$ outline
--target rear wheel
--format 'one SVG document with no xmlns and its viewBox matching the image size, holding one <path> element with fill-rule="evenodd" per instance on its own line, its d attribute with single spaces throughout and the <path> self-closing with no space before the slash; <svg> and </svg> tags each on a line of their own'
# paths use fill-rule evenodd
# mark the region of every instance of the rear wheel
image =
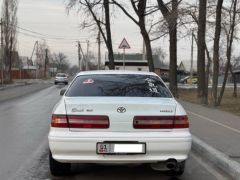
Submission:
<svg viewBox="0 0 240 180">
<path fill-rule="evenodd" d="M 71 169 L 71 164 L 69 163 L 61 163 L 57 161 L 54 159 L 53 159 L 51 151 L 49 151 L 49 161 L 50 171 L 52 175 L 57 176 L 66 175 L 70 173 Z"/>
<path fill-rule="evenodd" d="M 177 165 L 176 169 L 175 169 L 170 172 L 174 175 L 175 175 L 179 176 L 183 174 L 185 169 L 185 161 L 184 161 L 177 163 Z"/>
</svg>

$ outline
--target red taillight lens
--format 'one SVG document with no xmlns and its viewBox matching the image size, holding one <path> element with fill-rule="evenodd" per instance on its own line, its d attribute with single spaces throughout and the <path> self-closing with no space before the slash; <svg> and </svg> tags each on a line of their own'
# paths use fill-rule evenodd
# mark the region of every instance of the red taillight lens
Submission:
<svg viewBox="0 0 240 180">
<path fill-rule="evenodd" d="M 188 128 L 189 126 L 188 120 L 187 116 L 135 116 L 133 122 L 133 127 L 136 129 L 164 129 L 181 128 Z"/>
<path fill-rule="evenodd" d="M 70 115 L 68 116 L 69 126 L 71 128 L 95 128 L 104 129 L 109 128 L 109 120 L 108 116 L 102 116 L 84 115 Z"/>
<path fill-rule="evenodd" d="M 65 115 L 57 115 L 53 114 L 52 117 L 51 126 L 53 127 L 66 128 L 68 127 L 67 116 Z"/>
<path fill-rule="evenodd" d="M 133 121 L 133 125 L 135 129 L 164 129 L 173 128 L 174 118 L 175 117 L 169 116 L 136 116 Z"/>
<path fill-rule="evenodd" d="M 174 128 L 189 128 L 189 125 L 188 116 L 175 116 L 174 124 Z"/>
</svg>

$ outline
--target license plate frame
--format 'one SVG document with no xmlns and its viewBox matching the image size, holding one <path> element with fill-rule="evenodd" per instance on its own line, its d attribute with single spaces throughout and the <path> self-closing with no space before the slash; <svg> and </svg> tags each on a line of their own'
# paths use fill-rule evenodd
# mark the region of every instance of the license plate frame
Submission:
<svg viewBox="0 0 240 180">
<path fill-rule="evenodd" d="M 96 147 L 96 153 L 100 155 L 141 155 L 146 154 L 146 143 L 144 142 L 110 142 L 107 141 L 103 142 L 97 142 Z M 125 148 L 131 148 L 131 150 L 128 150 L 124 151 Z"/>
</svg>

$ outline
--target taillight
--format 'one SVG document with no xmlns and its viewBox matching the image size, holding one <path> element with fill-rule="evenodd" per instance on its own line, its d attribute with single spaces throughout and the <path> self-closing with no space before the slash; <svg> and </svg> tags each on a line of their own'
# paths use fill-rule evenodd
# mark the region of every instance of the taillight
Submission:
<svg viewBox="0 0 240 180">
<path fill-rule="evenodd" d="M 174 124 L 174 128 L 189 128 L 189 125 L 188 116 L 175 116 Z"/>
<path fill-rule="evenodd" d="M 135 116 L 133 122 L 133 127 L 136 129 L 165 129 L 182 128 L 188 128 L 189 126 L 189 124 L 187 116 Z"/>
<path fill-rule="evenodd" d="M 68 117 L 69 127 L 72 128 L 93 128 L 104 129 L 109 128 L 109 120 L 108 116 L 104 116 L 86 115 L 69 115 Z"/>
<path fill-rule="evenodd" d="M 67 116 L 65 115 L 57 115 L 53 114 L 52 117 L 51 126 L 53 127 L 66 128 L 68 127 Z"/>
</svg>

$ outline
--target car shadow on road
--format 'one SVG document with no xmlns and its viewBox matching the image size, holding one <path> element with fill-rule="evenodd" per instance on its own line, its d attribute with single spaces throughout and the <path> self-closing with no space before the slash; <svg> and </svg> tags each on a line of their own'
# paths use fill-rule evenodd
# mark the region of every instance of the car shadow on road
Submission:
<svg viewBox="0 0 240 180">
<path fill-rule="evenodd" d="M 52 180 L 78 180 L 76 179 L 93 180 L 97 179 L 100 180 L 124 180 L 131 179 L 146 180 L 144 179 L 159 180 L 159 177 L 160 178 L 164 180 L 180 180 L 179 178 L 171 176 L 172 175 L 168 172 L 164 171 L 155 171 L 151 169 L 148 165 L 130 166 L 113 166 L 107 165 L 109 166 L 103 165 L 105 166 L 97 165 L 90 165 L 86 164 L 82 165 L 78 164 L 74 164 L 72 167 L 72 171 L 71 175 L 67 176 L 59 177 L 51 177 Z"/>
</svg>

